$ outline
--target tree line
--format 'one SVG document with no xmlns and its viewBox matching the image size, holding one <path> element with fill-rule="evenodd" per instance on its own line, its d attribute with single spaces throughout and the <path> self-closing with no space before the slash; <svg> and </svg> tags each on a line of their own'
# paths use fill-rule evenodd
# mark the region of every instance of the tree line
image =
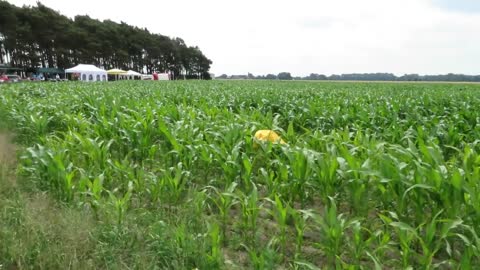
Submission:
<svg viewBox="0 0 480 270">
<path fill-rule="evenodd" d="M 58 12 L 38 2 L 36 6 L 28 6 L 18 7 L 5 1 L 0 0 L 0 64 L 26 69 L 43 68 L 58 68 L 65 69 L 81 63 L 95 64 L 106 69 L 115 68 L 130 69 L 142 72 L 172 72 L 175 78 L 210 78 L 209 71 L 212 61 L 207 58 L 198 47 L 187 46 L 181 38 L 172 38 L 159 34 L 151 33 L 148 29 L 132 26 L 123 22 L 119 23 L 109 20 L 100 21 L 86 16 L 76 16 L 72 19 L 62 15 Z"/>
<path fill-rule="evenodd" d="M 246 75 L 230 75 L 223 74 L 215 78 L 218 79 L 255 79 L 278 80 L 317 80 L 350 81 L 435 81 L 458 82 L 480 82 L 480 75 L 473 75 L 455 74 L 451 73 L 444 75 L 429 75 L 407 74 L 401 76 L 397 76 L 391 73 L 358 73 L 337 75 L 335 74 L 328 76 L 321 74 L 312 73 L 306 77 L 293 76 L 288 72 L 282 72 L 276 75 L 274 74 L 260 75 L 256 76 L 250 73 Z"/>
</svg>

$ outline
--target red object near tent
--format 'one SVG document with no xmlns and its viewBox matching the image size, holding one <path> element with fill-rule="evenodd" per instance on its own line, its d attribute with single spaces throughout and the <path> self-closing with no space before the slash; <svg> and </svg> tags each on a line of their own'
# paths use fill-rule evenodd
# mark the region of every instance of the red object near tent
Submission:
<svg viewBox="0 0 480 270">
<path fill-rule="evenodd" d="M 155 71 L 153 74 L 153 80 L 158 80 L 159 78 L 157 73 Z"/>
</svg>

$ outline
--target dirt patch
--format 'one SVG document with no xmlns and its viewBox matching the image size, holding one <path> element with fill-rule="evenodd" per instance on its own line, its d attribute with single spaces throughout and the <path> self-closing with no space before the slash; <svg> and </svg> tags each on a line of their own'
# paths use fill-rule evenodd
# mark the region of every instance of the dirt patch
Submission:
<svg viewBox="0 0 480 270">
<path fill-rule="evenodd" d="M 12 135 L 0 132 L 0 164 L 6 167 L 7 167 L 11 166 L 16 163 L 16 148 L 14 144 L 12 142 Z"/>
<path fill-rule="evenodd" d="M 17 148 L 12 142 L 13 136 L 8 133 L 0 132 L 0 184 L 1 184 L 0 188 L 0 192 L 8 191 L 12 188 L 16 188 L 16 177 L 15 172 L 17 159 L 16 161 L 16 152 Z"/>
<path fill-rule="evenodd" d="M 243 269 L 247 268 L 248 263 L 250 259 L 248 253 L 244 251 L 230 249 L 228 248 L 224 248 L 223 251 L 224 258 L 227 269 L 231 269 L 234 270 L 239 269 Z"/>
<path fill-rule="evenodd" d="M 0 249 L 0 270 L 7 269 L 26 269 L 30 268 L 41 269 L 75 269 L 94 268 L 85 266 L 86 258 L 92 258 L 92 253 L 95 249 L 95 243 L 91 235 L 95 228 L 96 223 L 91 213 L 74 207 L 69 207 L 49 197 L 48 193 L 38 192 L 30 192 L 22 189 L 21 185 L 17 185 L 16 169 L 17 165 L 17 152 L 19 148 L 13 142 L 13 137 L 9 132 L 0 132 L 0 242 L 8 243 L 8 249 Z M 31 258 L 35 258 L 35 265 L 29 266 L 33 262 Z M 6 262 L 1 260 L 7 258 Z"/>
<path fill-rule="evenodd" d="M 94 226 L 94 221 L 91 215 L 86 213 L 58 205 L 58 203 L 50 198 L 46 193 L 39 193 L 33 194 L 26 201 L 26 219 L 25 221 L 28 226 L 32 228 L 36 228 L 35 231 L 41 233 L 51 239 L 60 239 L 65 243 L 70 243 L 67 245 L 77 250 L 86 250 L 81 248 L 81 247 L 89 244 L 89 235 Z"/>
</svg>

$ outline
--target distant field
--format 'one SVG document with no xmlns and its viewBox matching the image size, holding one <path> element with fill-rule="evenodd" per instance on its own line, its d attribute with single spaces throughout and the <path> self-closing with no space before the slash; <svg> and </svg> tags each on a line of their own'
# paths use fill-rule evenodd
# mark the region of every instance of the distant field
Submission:
<svg viewBox="0 0 480 270">
<path fill-rule="evenodd" d="M 327 83 L 374 83 L 387 84 L 391 83 L 406 84 L 468 84 L 480 84 L 480 82 L 472 82 L 450 81 L 378 81 L 380 80 L 375 81 L 363 80 L 365 81 L 359 80 L 303 80 L 305 79 L 299 80 L 267 80 L 245 79 L 225 79 L 217 78 L 214 80 L 223 82 L 230 81 L 249 81 L 266 82 L 270 81 L 271 82 L 304 82 Z"/>
<path fill-rule="evenodd" d="M 466 82 L 444 81 L 372 81 L 364 80 L 366 81 L 357 80 L 353 81 L 345 80 L 301 80 L 298 82 L 309 82 L 330 83 L 375 83 L 386 84 L 390 83 L 407 84 L 480 84 L 480 82 Z"/>
<path fill-rule="evenodd" d="M 457 83 L 399 83 L 268 81 L 222 81 L 71 83 L 14 84 L 0 87 L 0 139 L 15 135 L 15 144 L 2 149 L 18 148 L 16 165 L 0 166 L 0 269 L 80 269 L 89 268 L 114 269 L 473 269 L 480 264 L 480 85 Z M 256 142 L 252 136 L 260 129 L 273 129 L 288 143 L 284 145 Z"/>
</svg>

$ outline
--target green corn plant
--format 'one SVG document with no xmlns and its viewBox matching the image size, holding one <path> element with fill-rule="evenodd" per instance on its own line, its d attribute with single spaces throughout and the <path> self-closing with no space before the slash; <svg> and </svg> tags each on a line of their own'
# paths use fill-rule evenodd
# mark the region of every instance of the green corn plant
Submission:
<svg viewBox="0 0 480 270">
<path fill-rule="evenodd" d="M 361 264 L 361 260 L 364 254 L 363 254 L 368 248 L 368 241 L 365 241 L 365 239 L 362 233 L 362 227 L 360 222 L 358 221 L 354 221 L 356 222 L 352 222 L 352 243 L 354 247 L 353 253 L 356 265 L 360 265 Z"/>
<path fill-rule="evenodd" d="M 415 252 L 414 248 L 415 242 L 418 238 L 417 230 L 404 222 L 400 222 L 396 221 L 397 222 L 391 222 L 388 224 L 395 229 L 398 239 L 401 250 L 401 254 L 402 266 L 404 269 L 413 267 Z"/>
<path fill-rule="evenodd" d="M 345 177 L 348 177 L 347 182 L 347 186 L 350 193 L 349 198 L 350 196 L 351 201 L 352 209 L 357 214 L 364 217 L 367 213 L 367 206 L 365 202 L 368 202 L 367 195 L 368 185 L 368 181 L 362 177 L 361 173 L 361 165 L 360 158 L 356 157 L 361 150 L 355 146 L 349 146 L 348 147 L 346 143 L 342 143 L 339 148 L 342 157 L 336 160 L 343 163 L 342 167 L 349 169 L 345 172 Z M 349 140 L 348 136 L 346 132 L 343 133 L 344 138 Z"/>
<path fill-rule="evenodd" d="M 289 211 L 294 223 L 294 225 L 296 232 L 295 250 L 295 254 L 294 257 L 295 261 L 299 261 L 302 254 L 302 248 L 304 245 L 304 237 L 307 224 L 308 215 L 304 215 L 302 212 L 297 210 L 293 208 L 290 208 Z"/>
<path fill-rule="evenodd" d="M 251 182 L 252 190 L 249 194 L 245 193 L 240 193 L 239 197 L 239 201 L 242 213 L 241 217 L 242 217 L 243 236 L 245 241 L 252 246 L 256 245 L 257 231 L 257 222 L 261 206 L 258 201 L 260 201 L 257 188 L 255 184 Z"/>
<path fill-rule="evenodd" d="M 223 170 L 223 180 L 224 187 L 228 187 L 233 182 L 238 180 L 239 172 L 241 171 L 240 148 L 240 144 L 235 145 L 231 151 L 225 148 L 223 144 L 219 146 L 215 145 L 211 145 L 214 154 L 216 159 L 219 160 L 221 169 Z"/>
<path fill-rule="evenodd" d="M 89 195 L 89 201 L 90 205 L 94 211 L 97 218 L 98 218 L 98 212 L 100 205 L 101 207 L 102 192 L 104 191 L 103 187 L 104 177 L 103 175 L 100 175 L 97 177 L 92 181 L 91 181 L 87 178 L 85 176 L 83 177 L 81 182 L 85 182 L 87 187 L 87 191 L 86 194 Z"/>
<path fill-rule="evenodd" d="M 37 180 L 40 187 L 43 188 L 49 188 L 61 199 L 70 203 L 74 198 L 76 186 L 75 177 L 77 171 L 71 163 L 66 167 L 65 164 L 68 160 L 68 151 L 60 151 L 50 150 L 43 146 L 37 145 L 36 147 L 28 148 L 26 154 L 21 158 L 24 161 L 25 171 L 38 176 Z"/>
<path fill-rule="evenodd" d="M 251 182 L 252 168 L 252 163 L 249 158 L 246 154 L 243 154 L 242 157 L 243 168 L 242 175 L 242 180 L 244 187 L 249 187 Z"/>
<path fill-rule="evenodd" d="M 121 196 L 117 197 L 114 193 L 115 192 L 107 191 L 109 195 L 110 202 L 113 206 L 116 212 L 116 221 L 118 228 L 120 228 L 124 219 L 126 211 L 127 211 L 129 204 L 130 199 L 132 195 L 133 186 L 132 183 L 129 183 L 129 188 L 127 192 L 126 192 Z"/>
<path fill-rule="evenodd" d="M 290 205 L 282 200 L 278 195 L 275 195 L 275 200 L 273 201 L 268 198 L 265 199 L 273 205 L 273 210 L 269 211 L 271 216 L 273 216 L 279 227 L 279 232 L 278 239 L 280 243 L 280 248 L 283 260 L 286 261 L 288 256 L 287 251 L 287 244 L 288 222 L 290 217 L 291 209 Z"/>
<path fill-rule="evenodd" d="M 222 260 L 221 248 L 221 244 L 220 227 L 215 223 L 211 224 L 208 224 L 209 229 L 210 243 L 210 254 L 207 254 L 208 261 L 209 263 L 209 267 L 214 268 L 219 268 L 221 264 Z"/>
<path fill-rule="evenodd" d="M 262 248 L 258 247 L 245 247 L 248 253 L 251 263 L 252 268 L 256 270 L 268 269 L 272 269 L 276 267 L 278 259 L 279 259 L 277 253 L 273 247 L 275 242 L 273 239 L 268 242 L 266 246 Z"/>
<path fill-rule="evenodd" d="M 461 240 L 465 247 L 462 253 L 457 255 L 461 256 L 460 257 L 459 265 L 460 265 L 459 269 L 473 269 L 476 267 L 476 263 L 480 257 L 480 239 L 476 231 L 473 227 L 466 225 L 460 225 L 464 231 L 463 233 L 458 233 L 454 234 L 457 238 Z"/>
<path fill-rule="evenodd" d="M 207 187 L 213 190 L 215 194 L 208 196 L 210 200 L 212 200 L 217 208 L 220 214 L 221 225 L 221 229 L 222 241 L 223 245 L 226 245 L 227 241 L 227 232 L 228 228 L 227 228 L 229 220 L 230 215 L 230 211 L 233 206 L 239 202 L 238 196 L 234 193 L 237 186 L 237 183 L 232 183 L 225 192 L 220 192 L 217 188 L 213 187 Z"/>
<path fill-rule="evenodd" d="M 439 211 L 432 219 L 431 221 L 425 224 L 421 224 L 418 230 L 421 232 L 424 231 L 424 235 L 420 234 L 419 236 L 419 240 L 422 250 L 422 254 L 419 259 L 421 264 L 426 268 L 432 267 L 433 259 L 436 253 L 439 251 L 440 247 L 443 243 L 444 239 L 447 235 L 451 229 L 457 226 L 456 224 L 452 224 L 451 228 L 445 228 L 445 231 L 439 237 L 437 230 L 439 230 L 439 224 L 441 221 L 437 219 L 442 213 L 444 211 Z"/>
<path fill-rule="evenodd" d="M 49 130 L 48 131 L 48 126 L 51 121 L 53 117 L 52 116 L 48 116 L 42 115 L 41 111 L 30 115 L 30 123 L 31 129 L 30 133 L 36 135 L 36 136 L 47 135 Z"/>
<path fill-rule="evenodd" d="M 182 163 L 178 163 L 176 167 L 169 168 L 168 172 L 164 173 L 162 179 L 161 178 L 162 183 L 161 183 L 163 191 L 162 194 L 164 198 L 169 205 L 170 213 L 173 210 L 173 206 L 181 200 L 182 196 L 186 190 L 187 186 L 187 180 L 190 174 L 188 171 L 184 171 Z"/>
<path fill-rule="evenodd" d="M 476 151 L 467 145 L 464 150 L 462 161 L 462 168 L 464 172 L 464 185 L 463 189 L 465 190 L 464 199 L 465 203 L 470 211 L 476 212 L 476 219 L 474 215 L 476 225 L 480 223 L 480 219 L 478 218 L 480 215 L 480 198 L 479 194 L 480 190 L 480 186 L 478 184 L 478 179 L 480 179 L 480 170 L 478 165 L 480 164 L 480 160 L 479 156 Z"/>
<path fill-rule="evenodd" d="M 291 179 L 288 180 L 289 186 L 289 193 L 285 193 L 293 197 L 291 201 L 295 201 L 297 197 L 302 204 L 302 208 L 310 197 L 310 191 L 308 188 L 313 172 L 312 168 L 316 158 L 317 153 L 310 151 L 306 149 L 294 149 L 286 148 L 285 153 L 289 161 L 291 169 Z"/>
<path fill-rule="evenodd" d="M 326 206 L 322 215 L 314 214 L 307 212 L 303 212 L 312 218 L 317 229 L 321 235 L 321 242 L 313 244 L 327 254 L 327 261 L 330 266 L 340 267 L 342 261 L 341 257 L 342 253 L 342 247 L 345 237 L 346 230 L 355 223 L 354 220 L 347 220 L 343 214 L 338 214 L 337 207 L 334 199 L 330 197 L 330 204 Z"/>
<path fill-rule="evenodd" d="M 278 189 L 280 184 L 277 180 L 274 171 L 268 171 L 264 168 L 260 168 L 259 171 L 260 176 L 261 176 L 258 180 L 265 186 L 269 196 L 267 197 L 272 197 L 279 192 Z"/>
<path fill-rule="evenodd" d="M 331 156 L 328 154 L 324 154 L 318 158 L 314 168 L 317 178 L 314 185 L 315 186 L 319 196 L 323 203 L 328 203 L 328 197 L 335 196 L 336 189 L 339 185 L 339 182 L 337 178 L 337 169 L 339 168 L 339 164 L 336 158 Z"/>
</svg>

